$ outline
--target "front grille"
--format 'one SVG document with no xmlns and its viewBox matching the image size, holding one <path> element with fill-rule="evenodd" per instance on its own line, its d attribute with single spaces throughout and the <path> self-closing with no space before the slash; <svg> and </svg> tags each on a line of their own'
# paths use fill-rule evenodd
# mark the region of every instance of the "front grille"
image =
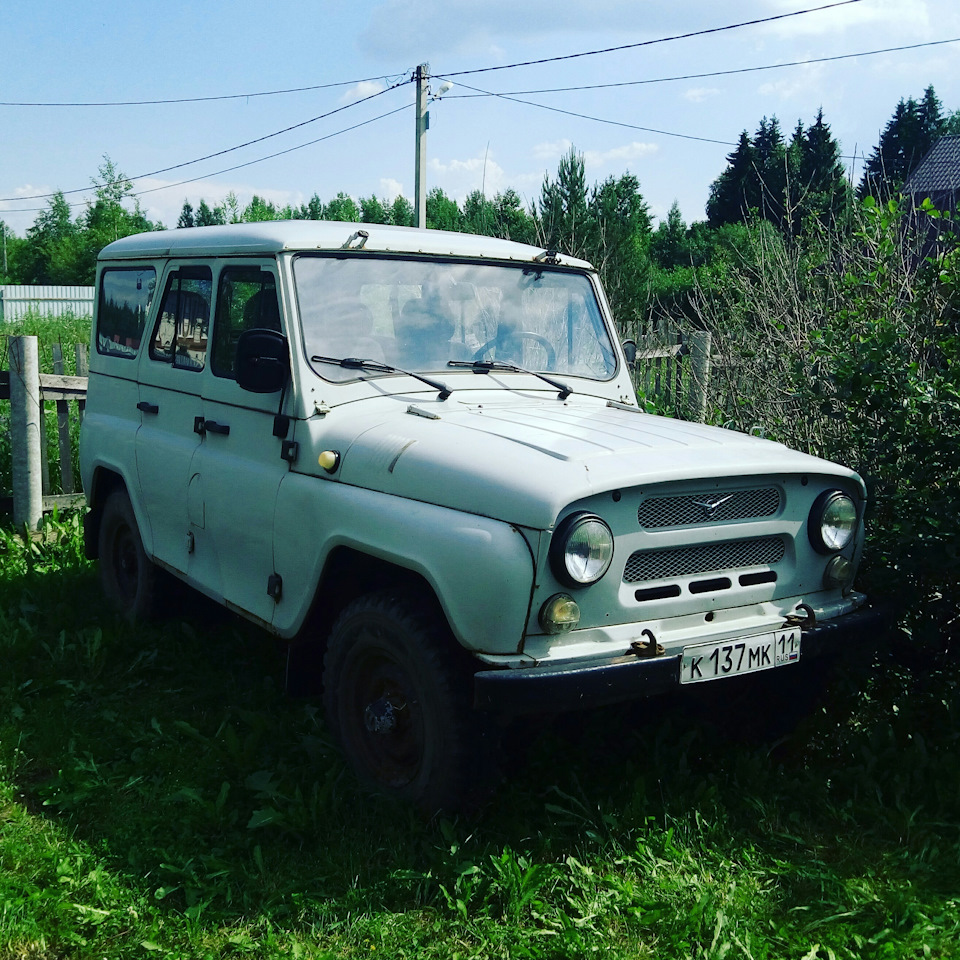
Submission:
<svg viewBox="0 0 960 960">
<path fill-rule="evenodd" d="M 643 501 L 638 508 L 638 520 L 642 528 L 649 529 L 761 518 L 773 516 L 779 511 L 781 504 L 780 488 L 770 486 L 729 492 L 715 491 L 682 495 L 652 497 Z"/>
<path fill-rule="evenodd" d="M 778 536 L 767 536 L 678 548 L 635 551 L 628 559 L 622 580 L 627 583 L 633 583 L 779 563 L 783 559 L 785 551 L 784 540 Z"/>
</svg>

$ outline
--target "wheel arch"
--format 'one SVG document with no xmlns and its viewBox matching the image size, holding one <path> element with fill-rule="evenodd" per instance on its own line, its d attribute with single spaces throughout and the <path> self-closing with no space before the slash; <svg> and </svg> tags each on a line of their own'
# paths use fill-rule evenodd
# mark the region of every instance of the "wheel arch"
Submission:
<svg viewBox="0 0 960 960">
<path fill-rule="evenodd" d="M 455 644 L 449 622 L 432 585 L 420 572 L 347 545 L 337 545 L 327 556 L 305 620 L 290 642 L 287 655 L 286 684 L 288 693 L 295 696 L 312 696 L 320 693 L 322 669 L 328 635 L 343 609 L 359 597 L 387 591 L 395 591 L 414 598 L 439 620 L 450 633 L 451 643 Z"/>
</svg>

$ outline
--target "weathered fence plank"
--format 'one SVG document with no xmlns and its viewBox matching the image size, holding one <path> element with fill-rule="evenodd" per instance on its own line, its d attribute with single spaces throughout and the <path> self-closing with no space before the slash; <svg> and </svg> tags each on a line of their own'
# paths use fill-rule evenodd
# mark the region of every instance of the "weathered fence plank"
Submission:
<svg viewBox="0 0 960 960">
<path fill-rule="evenodd" d="M 87 388 L 87 354 L 84 345 L 76 348 L 78 377 L 65 375 L 62 349 L 58 343 L 53 348 L 54 374 L 40 374 L 38 341 L 35 336 L 9 337 L 10 371 L 0 371 L 0 399 L 9 399 L 11 404 L 10 426 L 13 482 L 13 496 L 10 502 L 15 525 L 35 530 L 39 525 L 43 512 L 83 505 L 84 499 L 73 472 L 69 401 L 77 402 L 81 419 Z M 45 428 L 45 402 L 56 403 L 57 419 L 57 446 L 62 494 L 51 494 Z M 8 502 L 7 498 L 0 498 L 0 508 Z"/>
</svg>

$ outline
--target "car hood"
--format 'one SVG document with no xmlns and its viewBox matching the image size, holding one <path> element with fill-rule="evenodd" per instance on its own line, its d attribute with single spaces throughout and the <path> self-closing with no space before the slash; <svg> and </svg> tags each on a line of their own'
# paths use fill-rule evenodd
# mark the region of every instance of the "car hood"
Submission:
<svg viewBox="0 0 960 960">
<path fill-rule="evenodd" d="M 336 478 L 346 483 L 541 529 L 549 529 L 567 505 L 605 491 L 684 479 L 769 474 L 821 473 L 858 480 L 853 471 L 763 439 L 714 427 L 645 414 L 634 408 L 590 398 L 490 401 L 434 401 L 397 405 L 362 414 L 341 408 L 324 422 L 319 440 L 324 447 L 341 451 L 341 462 Z"/>
</svg>

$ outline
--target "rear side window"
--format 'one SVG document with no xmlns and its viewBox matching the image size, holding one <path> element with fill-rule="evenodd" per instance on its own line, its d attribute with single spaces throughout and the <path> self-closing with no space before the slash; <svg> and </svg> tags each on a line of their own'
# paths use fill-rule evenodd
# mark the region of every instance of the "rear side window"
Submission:
<svg viewBox="0 0 960 960">
<path fill-rule="evenodd" d="M 281 332 L 280 316 L 274 275 L 255 266 L 228 266 L 223 269 L 220 275 L 214 331 L 211 365 L 215 376 L 235 379 L 235 359 L 237 342 L 241 333 L 251 329 L 268 329 Z"/>
<path fill-rule="evenodd" d="M 212 270 L 205 266 L 179 268 L 170 273 L 164 289 L 159 317 L 155 325 L 150 345 L 150 359 L 172 363 L 176 367 L 197 371 L 205 368 L 212 287 Z"/>
<path fill-rule="evenodd" d="M 150 267 L 132 269 L 122 268 L 104 270 L 101 275 L 97 313 L 97 353 L 132 359 L 137 355 L 147 316 L 156 286 L 156 270 Z"/>
</svg>

